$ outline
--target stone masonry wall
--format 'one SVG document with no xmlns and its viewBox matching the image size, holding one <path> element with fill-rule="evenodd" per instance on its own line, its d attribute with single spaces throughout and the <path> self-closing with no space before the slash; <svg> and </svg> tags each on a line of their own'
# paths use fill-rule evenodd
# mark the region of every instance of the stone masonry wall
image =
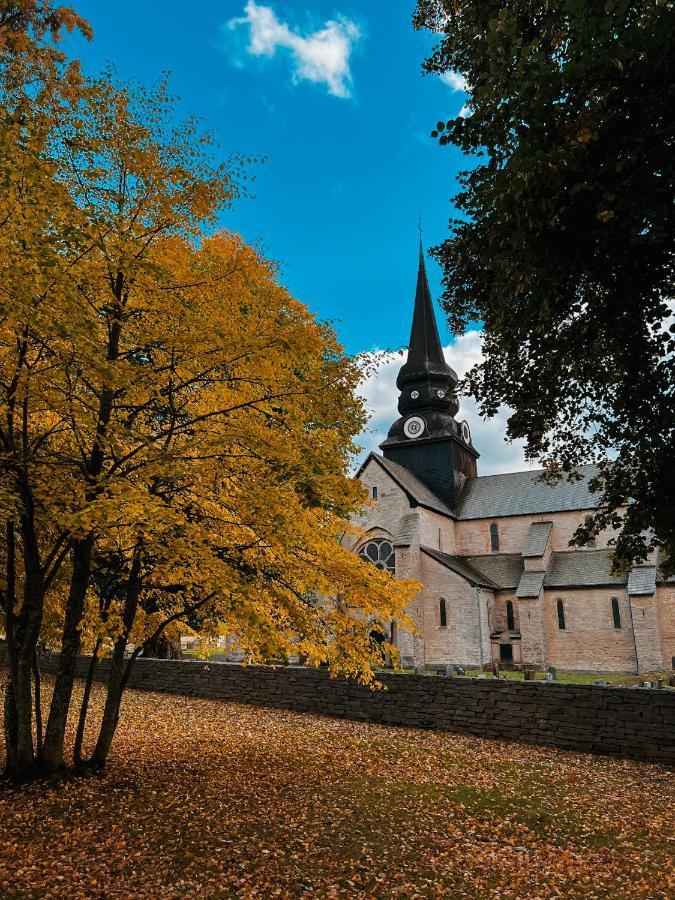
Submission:
<svg viewBox="0 0 675 900">
<path fill-rule="evenodd" d="M 181 694 L 394 725 L 438 729 L 484 737 L 506 739 L 675 764 L 675 691 L 551 683 L 386 674 L 379 677 L 386 689 L 374 692 L 342 679 L 331 679 L 325 670 L 296 667 L 281 668 L 189 661 L 137 660 L 129 684 L 136 689 Z M 52 655 L 43 668 L 54 672 L 59 658 Z M 89 659 L 81 658 L 77 674 L 84 675 Z M 99 664 L 98 677 L 105 676 L 106 662 Z"/>
</svg>

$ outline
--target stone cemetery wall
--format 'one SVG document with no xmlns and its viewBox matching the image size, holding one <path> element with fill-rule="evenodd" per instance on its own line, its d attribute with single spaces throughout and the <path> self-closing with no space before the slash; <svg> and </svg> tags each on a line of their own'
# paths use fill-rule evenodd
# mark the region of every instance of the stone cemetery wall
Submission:
<svg viewBox="0 0 675 900">
<path fill-rule="evenodd" d="M 670 690 L 451 677 L 385 674 L 379 677 L 385 689 L 374 692 L 342 679 L 331 679 L 325 670 L 296 667 L 268 667 L 192 661 L 140 660 L 136 661 L 128 686 L 138 689 L 188 695 L 387 724 L 437 729 L 492 738 L 498 738 L 675 764 L 675 691 Z M 46 658 L 43 668 L 54 673 L 58 664 L 58 655 Z M 89 659 L 80 658 L 77 675 L 84 676 Z M 106 661 L 99 662 L 97 678 L 105 677 Z"/>
</svg>

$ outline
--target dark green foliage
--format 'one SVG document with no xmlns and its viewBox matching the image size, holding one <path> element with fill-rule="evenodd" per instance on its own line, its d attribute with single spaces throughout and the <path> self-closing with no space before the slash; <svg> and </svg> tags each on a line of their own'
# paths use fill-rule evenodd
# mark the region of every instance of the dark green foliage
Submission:
<svg viewBox="0 0 675 900">
<path fill-rule="evenodd" d="M 605 460 L 597 486 L 603 511 L 594 518 L 594 529 L 613 524 L 617 529 L 615 564 L 623 567 L 643 557 L 654 539 L 675 561 L 675 330 L 673 308 L 675 133 L 675 10 L 670 0 L 516 0 L 510 3 L 493 0 L 419 0 L 414 25 L 438 31 L 441 41 L 424 66 L 429 72 L 460 71 L 471 86 L 469 116 L 438 124 L 433 136 L 478 156 L 478 166 L 463 175 L 456 204 L 466 217 L 451 222 L 452 236 L 433 251 L 444 269 L 444 304 L 453 330 L 461 333 L 472 321 L 485 324 L 485 361 L 468 375 L 467 386 L 488 416 L 502 404 L 510 405 L 509 437 L 526 439 L 528 457 L 541 459 L 555 477 L 582 462 Z M 616 511 L 633 499 L 624 517 Z M 583 544 L 587 535 L 581 528 L 576 541 Z"/>
</svg>

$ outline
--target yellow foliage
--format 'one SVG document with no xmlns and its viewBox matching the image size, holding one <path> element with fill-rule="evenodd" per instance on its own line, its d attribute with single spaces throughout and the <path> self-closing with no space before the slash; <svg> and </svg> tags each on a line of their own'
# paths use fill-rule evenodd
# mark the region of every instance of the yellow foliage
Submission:
<svg viewBox="0 0 675 900">
<path fill-rule="evenodd" d="M 9 149 L 0 206 L 0 389 L 2 398 L 0 508 L 5 521 L 17 519 L 23 552 L 15 573 L 25 583 L 30 528 L 37 537 L 40 576 L 48 581 L 43 618 L 44 638 L 57 645 L 71 588 L 70 549 L 78 541 L 93 540 L 93 566 L 82 627 L 86 646 L 126 639 L 139 646 L 160 627 L 182 621 L 208 637 L 235 633 L 250 660 L 278 658 L 294 652 L 368 682 L 375 653 L 369 637 L 372 628 L 395 619 L 409 626 L 404 610 L 415 588 L 364 563 L 341 545 L 346 518 L 366 502 L 361 486 L 349 477 L 348 464 L 366 412 L 354 392 L 362 373 L 359 362 L 347 357 L 331 329 L 318 321 L 278 283 L 273 266 L 231 232 L 211 231 L 218 215 L 242 192 L 247 164 L 237 157 L 215 166 L 193 120 L 169 128 L 172 105 L 164 84 L 155 92 L 113 86 L 108 76 L 80 88 L 49 117 L 35 116 L 35 128 L 2 123 L 0 138 Z"/>
</svg>

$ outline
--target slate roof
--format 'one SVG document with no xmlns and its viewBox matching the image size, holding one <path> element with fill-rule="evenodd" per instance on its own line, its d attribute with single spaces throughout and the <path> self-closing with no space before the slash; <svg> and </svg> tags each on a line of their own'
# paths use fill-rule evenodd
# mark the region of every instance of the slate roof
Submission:
<svg viewBox="0 0 675 900">
<path fill-rule="evenodd" d="M 393 536 L 393 542 L 394 546 L 401 547 L 409 546 L 418 524 L 419 518 L 419 514 L 415 512 L 411 512 L 403 515 L 399 521 Z"/>
<path fill-rule="evenodd" d="M 573 551 L 553 552 L 544 581 L 545 587 L 580 587 L 626 585 L 626 576 L 611 575 L 611 555 L 609 550 L 579 550 Z"/>
<path fill-rule="evenodd" d="M 523 570 L 523 560 L 521 554 L 493 553 L 495 554 L 461 557 L 464 561 L 502 589 L 515 589 L 519 583 Z"/>
<path fill-rule="evenodd" d="M 597 497 L 588 491 L 588 480 L 598 472 L 598 466 L 581 466 L 577 471 L 583 476 L 581 481 L 569 482 L 565 478 L 553 486 L 539 480 L 544 470 L 538 470 L 470 478 L 465 482 L 458 505 L 457 516 L 462 519 L 491 518 L 518 515 L 530 515 L 597 508 Z"/>
<path fill-rule="evenodd" d="M 654 594 L 656 587 L 656 566 L 639 566 L 633 568 L 628 577 L 627 590 L 629 594 L 634 596 Z"/>
<path fill-rule="evenodd" d="M 362 472 L 371 459 L 375 460 L 393 479 L 416 504 L 430 509 L 452 518 L 456 518 L 450 508 L 427 487 L 423 482 L 402 466 L 377 454 L 372 452 L 356 473 L 356 478 Z"/>
<path fill-rule="evenodd" d="M 538 557 L 544 555 L 553 523 L 550 520 L 545 522 L 534 522 L 530 524 L 526 546 L 523 552 L 523 557 Z"/>
<path fill-rule="evenodd" d="M 520 581 L 516 590 L 516 597 L 521 598 L 527 598 L 538 597 L 542 589 L 545 573 L 543 572 L 523 572 L 521 576 Z"/>
<path fill-rule="evenodd" d="M 464 578 L 472 584 L 494 590 L 500 587 L 468 564 L 464 558 L 459 557 L 428 547 L 422 546 L 421 551 L 437 561 L 442 565 Z"/>
</svg>

